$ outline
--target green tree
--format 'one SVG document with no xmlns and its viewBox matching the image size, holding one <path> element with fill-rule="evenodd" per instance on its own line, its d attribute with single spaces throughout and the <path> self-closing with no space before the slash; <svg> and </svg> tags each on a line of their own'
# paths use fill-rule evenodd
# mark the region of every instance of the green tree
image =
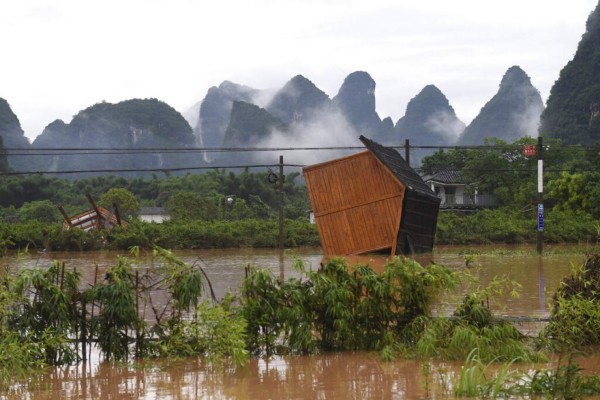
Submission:
<svg viewBox="0 0 600 400">
<path fill-rule="evenodd" d="M 165 204 L 165 209 L 170 215 L 173 221 L 179 221 L 204 220 L 210 221 L 215 219 L 218 217 L 219 209 L 215 203 L 215 199 L 211 197 L 204 197 L 196 193 L 188 191 L 180 191 L 173 194 Z"/>
<path fill-rule="evenodd" d="M 576 173 L 562 171 L 558 178 L 551 180 L 548 186 L 548 198 L 554 202 L 554 207 L 558 210 L 579 213 L 583 212 L 591 214 L 596 218 L 600 216 L 600 173 L 591 171 Z"/>
<path fill-rule="evenodd" d="M 111 188 L 99 198 L 99 205 L 108 209 L 112 209 L 113 205 L 116 204 L 121 215 L 131 217 L 136 215 L 140 208 L 140 203 L 136 196 L 128 190 L 123 188 Z"/>
<path fill-rule="evenodd" d="M 46 223 L 55 223 L 60 222 L 62 218 L 58 210 L 57 206 L 48 200 L 42 200 L 40 201 L 36 201 L 25 203 L 22 207 L 18 209 L 18 215 L 22 221 L 29 221 L 31 220 Z"/>
</svg>

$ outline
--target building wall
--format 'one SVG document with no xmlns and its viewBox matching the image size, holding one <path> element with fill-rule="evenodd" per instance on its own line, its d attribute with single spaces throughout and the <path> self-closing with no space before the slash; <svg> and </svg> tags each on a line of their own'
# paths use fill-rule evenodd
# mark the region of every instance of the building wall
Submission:
<svg viewBox="0 0 600 400">
<path fill-rule="evenodd" d="M 400 223 L 405 188 L 392 175 L 368 150 L 354 155 L 304 168 L 304 174 L 323 249 L 324 256 L 358 254 L 387 249 L 394 250 Z"/>
<path fill-rule="evenodd" d="M 170 220 L 170 216 L 164 214 L 160 215 L 156 214 L 149 214 L 147 215 L 140 215 L 139 217 L 141 221 L 145 222 L 149 222 L 162 223 L 162 222 Z"/>
</svg>

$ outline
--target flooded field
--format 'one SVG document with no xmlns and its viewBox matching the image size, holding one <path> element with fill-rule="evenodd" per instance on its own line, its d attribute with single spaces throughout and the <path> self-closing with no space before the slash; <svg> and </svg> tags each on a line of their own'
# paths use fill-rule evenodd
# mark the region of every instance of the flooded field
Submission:
<svg viewBox="0 0 600 400">
<path fill-rule="evenodd" d="M 29 382 L 16 382 L 10 393 L 4 393 L 7 399 L 122 399 L 281 399 L 285 398 L 306 399 L 415 399 L 427 396 L 436 397 L 434 392 L 427 393 L 424 387 L 423 363 L 413 361 L 381 362 L 376 355 L 365 353 L 337 353 L 313 356 L 279 357 L 268 359 L 251 359 L 246 367 L 235 369 L 210 367 L 195 359 L 166 362 L 148 362 L 117 366 L 99 362 L 98 357 L 93 357 L 86 363 L 74 366 L 50 369 Z M 506 276 L 522 285 L 519 298 L 506 297 L 495 307 L 496 313 L 510 317 L 548 317 L 548 304 L 561 279 L 570 273 L 572 266 L 583 262 L 585 257 L 582 253 L 562 249 L 544 257 L 535 256 L 532 248 L 468 248 L 475 257 L 466 256 L 457 248 L 439 247 L 433 255 L 420 259 L 422 263 L 433 261 L 455 270 L 469 269 L 479 276 L 484 284 L 495 277 Z M 271 269 L 276 276 L 289 277 L 298 274 L 292 266 L 298 258 L 317 269 L 322 257 L 318 249 L 306 249 L 281 253 L 275 250 L 233 249 L 229 250 L 205 250 L 176 252 L 179 257 L 190 263 L 200 263 L 210 280 L 219 299 L 229 290 L 238 291 L 247 264 Z M 77 268 L 83 274 L 86 285 L 102 278 L 104 272 L 116 262 L 117 253 L 100 252 L 96 253 L 34 253 L 21 257 L 11 256 L 0 259 L 0 263 L 13 269 L 47 267 L 54 259 L 66 262 L 67 268 Z M 459 292 L 448 295 L 436 308 L 438 314 L 448 314 L 463 295 Z M 600 374 L 600 356 L 579 360 L 588 374 Z M 461 364 L 445 363 L 432 363 L 431 371 L 459 371 Z M 137 265 L 143 268 L 153 262 L 151 258 L 142 256 Z M 522 323 L 524 331 L 535 331 L 537 327 Z"/>
</svg>

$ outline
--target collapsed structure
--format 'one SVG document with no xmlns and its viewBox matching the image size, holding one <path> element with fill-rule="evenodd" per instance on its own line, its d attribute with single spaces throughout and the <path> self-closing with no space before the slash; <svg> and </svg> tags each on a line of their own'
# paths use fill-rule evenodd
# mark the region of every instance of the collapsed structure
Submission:
<svg viewBox="0 0 600 400">
<path fill-rule="evenodd" d="M 97 206 L 89 193 L 86 193 L 86 197 L 92 206 L 92 208 L 84 212 L 70 217 L 61 205 L 57 205 L 64 218 L 62 229 L 64 230 L 68 230 L 74 227 L 81 229 L 87 232 L 95 231 L 104 229 L 109 231 L 118 225 L 127 226 L 126 222 L 121 220 L 118 208 L 116 204 L 112 205 L 114 210 L 110 211 L 102 207 Z"/>
<path fill-rule="evenodd" d="M 432 251 L 438 215 L 441 200 L 409 165 L 395 149 L 383 146 L 363 136 L 359 138 L 368 150 L 353 155 L 305 167 L 303 171 L 325 257 L 336 256 L 358 255 L 376 252 L 384 252 L 393 256 L 427 252 Z"/>
</svg>

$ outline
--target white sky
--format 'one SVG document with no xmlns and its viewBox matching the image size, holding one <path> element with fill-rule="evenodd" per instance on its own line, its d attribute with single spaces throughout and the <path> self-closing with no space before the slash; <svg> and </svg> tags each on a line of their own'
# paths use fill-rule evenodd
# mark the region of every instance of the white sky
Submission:
<svg viewBox="0 0 600 400">
<path fill-rule="evenodd" d="M 333 98 L 343 81 L 350 72 L 361 70 L 369 72 L 376 82 L 377 111 L 381 117 L 391 116 L 395 122 L 404 115 L 407 103 L 427 84 L 434 84 L 446 95 L 461 120 L 468 124 L 497 90 L 502 76 L 511 65 L 519 65 L 524 69 L 545 100 L 561 69 L 574 55 L 588 16 L 598 4 L 598 0 L 319 0 L 101 0 L 13 0 L 0 2 L 0 96 L 8 101 L 31 141 L 52 121 L 59 118 L 68 123 L 78 111 L 103 100 L 113 103 L 132 98 L 159 98 L 183 113 L 202 99 L 209 88 L 227 80 L 261 89 L 279 88 L 295 75 L 302 74 Z"/>
</svg>

